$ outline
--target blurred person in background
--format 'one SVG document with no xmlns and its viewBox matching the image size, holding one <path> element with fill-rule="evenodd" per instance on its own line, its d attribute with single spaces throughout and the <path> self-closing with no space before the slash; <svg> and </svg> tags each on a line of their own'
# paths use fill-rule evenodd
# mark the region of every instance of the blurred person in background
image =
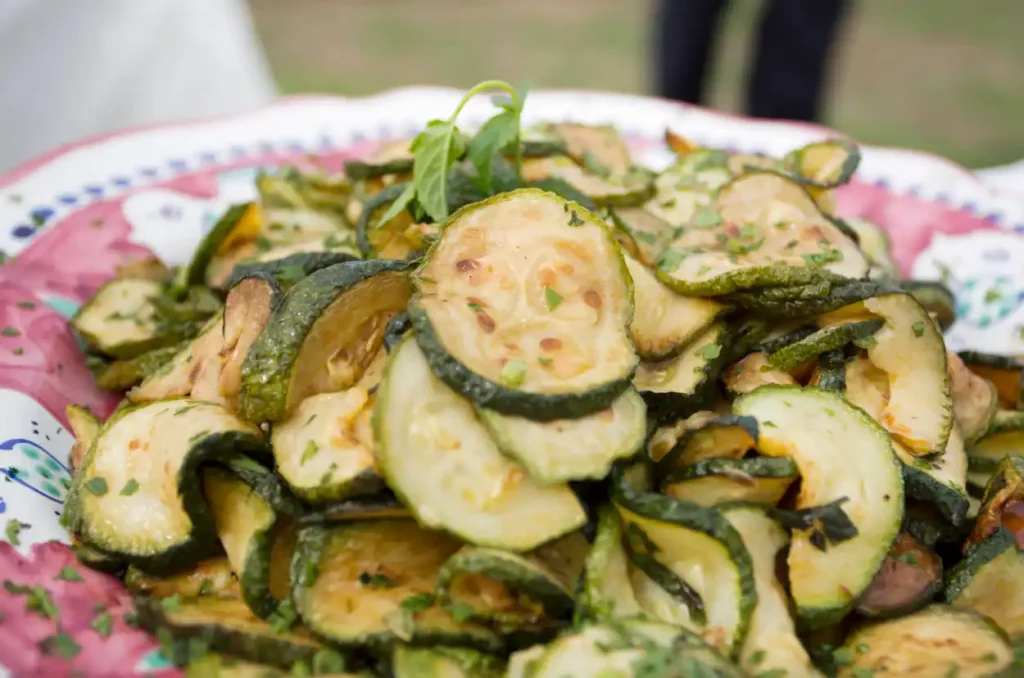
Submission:
<svg viewBox="0 0 1024 678">
<path fill-rule="evenodd" d="M 144 125 L 215 116 L 248 110 L 268 102 L 276 94 L 244 0 L 0 0 L 0 127 L 0 173 L 54 148 L 93 135 Z"/>
<path fill-rule="evenodd" d="M 749 115 L 760 118 L 812 121 L 821 120 L 822 94 L 828 75 L 830 53 L 850 0 L 763 0 L 758 36 L 748 74 L 746 108 Z M 656 52 L 656 71 L 658 94 L 666 98 L 697 104 L 704 102 L 710 53 L 714 50 L 727 0 L 659 0 L 655 26 Z"/>
</svg>

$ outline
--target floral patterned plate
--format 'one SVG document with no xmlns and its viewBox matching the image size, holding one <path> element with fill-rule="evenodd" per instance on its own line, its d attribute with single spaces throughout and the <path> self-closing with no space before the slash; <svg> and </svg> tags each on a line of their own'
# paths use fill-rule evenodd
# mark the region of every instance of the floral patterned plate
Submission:
<svg viewBox="0 0 1024 678">
<path fill-rule="evenodd" d="M 138 130 L 87 141 L 55 152 L 0 178 L 0 476 L 0 524 L 6 528 L 0 546 L 0 576 L 30 587 L 6 586 L 0 591 L 0 666 L 15 676 L 97 676 L 176 675 L 149 637 L 124 623 L 127 596 L 116 579 L 76 568 L 58 519 L 69 474 L 67 460 L 72 441 L 63 415 L 65 404 L 76 401 L 105 416 L 117 399 L 97 389 L 66 323 L 81 303 L 124 262 L 153 252 L 168 264 L 183 264 L 206 229 L 228 204 L 256 197 L 252 178 L 259 168 L 288 164 L 337 170 L 345 158 L 357 155 L 381 140 L 414 135 L 429 119 L 449 116 L 462 93 L 442 88 L 408 88 L 361 99 L 310 97 L 285 99 L 267 108 L 232 118 Z M 888 229 L 899 266 L 908 277 L 942 279 L 956 292 L 958 319 L 946 336 L 951 347 L 1024 354 L 1024 203 L 990 190 L 968 171 L 938 157 L 906 150 L 865 147 L 858 175 L 837 194 L 839 215 L 867 217 Z M 666 127 L 706 145 L 777 154 L 834 133 L 820 127 L 744 119 L 652 98 L 591 92 L 542 91 L 531 94 L 524 114 L 528 121 L 559 120 L 614 124 L 624 132 L 639 158 L 656 169 L 672 159 L 662 140 Z M 460 123 L 478 124 L 491 114 L 490 104 L 477 98 L 464 110 Z"/>
</svg>

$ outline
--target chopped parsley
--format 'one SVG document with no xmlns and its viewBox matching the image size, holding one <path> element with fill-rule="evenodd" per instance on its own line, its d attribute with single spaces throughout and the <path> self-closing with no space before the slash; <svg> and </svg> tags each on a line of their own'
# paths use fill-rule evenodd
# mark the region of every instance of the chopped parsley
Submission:
<svg viewBox="0 0 1024 678">
<path fill-rule="evenodd" d="M 454 621 L 461 623 L 470 619 L 474 613 L 474 609 L 466 603 L 461 602 L 457 602 L 448 607 L 448 611 Z"/>
<path fill-rule="evenodd" d="M 805 262 L 814 266 L 823 266 L 835 262 L 843 261 L 843 255 L 841 251 L 833 248 L 822 252 L 801 255 Z"/>
<path fill-rule="evenodd" d="M 503 367 L 500 373 L 500 378 L 503 384 L 512 387 L 519 387 L 525 380 L 527 369 L 525 361 L 520 358 L 511 358 Z"/>
<path fill-rule="evenodd" d="M 719 212 L 714 207 L 706 206 L 699 209 L 693 216 L 692 223 L 695 227 L 702 228 L 706 228 L 716 226 L 722 224 L 722 218 Z"/>
<path fill-rule="evenodd" d="M 20 336 L 20 332 L 16 329 L 12 327 L 8 326 L 0 330 L 0 335 L 8 337 L 16 337 Z"/>
<path fill-rule="evenodd" d="M 61 580 L 71 582 L 80 582 L 84 581 L 81 575 L 75 567 L 69 565 L 62 568 L 55 578 L 57 580 Z"/>
<path fill-rule="evenodd" d="M 30 524 L 19 521 L 17 519 L 11 518 L 6 522 L 5 529 L 5 535 L 8 542 L 15 547 L 20 546 L 20 534 L 23 529 L 31 528 Z"/>
<path fill-rule="evenodd" d="M 469 309 L 476 313 L 483 312 L 483 307 L 479 304 L 475 302 L 468 302 L 467 305 Z"/>
<path fill-rule="evenodd" d="M 20 301 L 16 304 L 18 308 L 29 310 L 32 310 L 36 308 L 36 304 L 34 302 L 25 300 L 27 301 Z"/>
<path fill-rule="evenodd" d="M 97 476 L 92 478 L 85 483 L 85 488 L 91 493 L 96 496 L 104 496 L 108 491 L 108 486 L 106 480 L 102 477 Z"/>
<path fill-rule="evenodd" d="M 134 478 L 130 478 L 124 485 L 120 491 L 120 496 L 131 496 L 135 494 L 139 488 L 139 484 Z"/>
<path fill-rule="evenodd" d="M 563 296 L 550 287 L 545 287 L 545 301 L 549 310 L 553 311 L 560 305 L 563 300 Z"/>
<path fill-rule="evenodd" d="M 163 611 L 168 612 L 173 612 L 180 609 L 182 598 L 181 594 L 176 594 L 173 595 L 160 600 L 160 605 Z"/>
<path fill-rule="evenodd" d="M 571 217 L 569 222 L 569 226 L 574 227 L 583 225 L 585 222 L 578 216 L 576 211 L 572 209 L 571 213 Z"/>
<path fill-rule="evenodd" d="M 417 593 L 409 596 L 402 600 L 400 604 L 401 609 L 413 612 L 420 612 L 430 608 L 435 604 L 436 598 L 433 594 L 427 593 Z"/>
<path fill-rule="evenodd" d="M 550 358 L 544 357 L 542 356 L 538 358 L 538 362 L 543 366 L 550 366 L 553 362 L 554 361 Z"/>
<path fill-rule="evenodd" d="M 836 663 L 841 666 L 847 666 L 852 664 L 855 660 L 855 656 L 852 650 L 844 647 L 836 649 L 833 653 L 833 658 Z"/>
<path fill-rule="evenodd" d="M 367 588 L 386 589 L 390 589 L 395 587 L 395 583 L 389 576 L 382 574 L 373 574 L 364 571 L 359 576 L 358 580 L 361 585 Z"/>
<path fill-rule="evenodd" d="M 67 660 L 72 659 L 78 655 L 81 649 L 71 636 L 62 631 L 44 639 L 40 644 L 43 653 L 49 656 L 55 656 Z"/>
<path fill-rule="evenodd" d="M 912 554 L 908 553 L 902 553 L 897 555 L 895 559 L 900 562 L 911 565 L 916 567 L 920 567 L 920 563 L 916 557 Z"/>
<path fill-rule="evenodd" d="M 344 657 L 336 651 L 324 649 L 319 651 L 314 655 L 312 664 L 313 675 L 343 673 L 346 668 L 346 663 Z"/>
<path fill-rule="evenodd" d="M 105 611 L 95 617 L 90 626 L 94 630 L 102 637 L 109 637 L 112 631 L 113 622 L 110 613 Z"/>
<path fill-rule="evenodd" d="M 919 321 L 912 324 L 912 329 L 916 337 L 919 338 L 923 336 L 925 331 L 925 325 L 923 321 Z"/>
<path fill-rule="evenodd" d="M 319 451 L 319 447 L 316 441 L 310 439 L 307 443 L 300 459 L 300 464 L 304 464 L 309 461 L 317 455 Z"/>
<path fill-rule="evenodd" d="M 708 344 L 697 351 L 696 353 L 707 360 L 712 360 L 720 356 L 722 349 L 718 344 Z"/>
</svg>

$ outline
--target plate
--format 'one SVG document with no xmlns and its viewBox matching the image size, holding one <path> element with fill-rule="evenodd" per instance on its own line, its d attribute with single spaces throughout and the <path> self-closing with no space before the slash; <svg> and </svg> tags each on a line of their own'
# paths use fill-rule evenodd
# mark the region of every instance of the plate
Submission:
<svg viewBox="0 0 1024 678">
<path fill-rule="evenodd" d="M 63 412 L 67 402 L 81 403 L 104 416 L 116 405 L 116 396 L 99 391 L 66 324 L 80 304 L 124 262 L 153 252 L 168 264 L 184 264 L 200 238 L 227 205 L 256 197 L 252 179 L 259 169 L 288 164 L 332 170 L 383 140 L 413 136 L 432 118 L 447 118 L 463 95 L 455 89 L 405 88 L 366 98 L 296 97 L 244 115 L 210 121 L 148 128 L 97 138 L 58 150 L 0 178 L 0 418 L 0 524 L 9 526 L 0 548 L 0 573 L 47 586 L 60 609 L 59 629 L 80 648 L 70 660 L 42 650 L 53 647 L 57 624 L 25 609 L 26 597 L 0 589 L 0 659 L 14 675 L 63 675 L 72 669 L 103 676 L 176 675 L 149 636 L 126 625 L 120 616 L 130 605 L 117 580 L 79 568 L 83 582 L 53 580 L 63 567 L 74 562 L 58 519 L 70 474 L 67 461 L 72 441 Z M 946 334 L 949 346 L 1024 355 L 1024 203 L 989 189 L 973 173 L 939 157 L 903 149 L 862 147 L 863 159 L 855 179 L 836 193 L 839 216 L 868 218 L 888 229 L 896 259 L 905 276 L 944 280 L 956 294 L 958 319 Z M 552 119 L 614 124 L 624 132 L 638 159 L 658 170 L 672 159 L 662 140 L 666 127 L 705 145 L 776 155 L 835 133 L 818 126 L 746 119 L 654 98 L 594 92 L 549 90 L 531 93 L 524 113 L 525 123 Z M 493 113 L 490 104 L 478 97 L 464 109 L 459 123 L 477 126 Z M 99 604 L 115 618 L 109 637 L 91 629 Z M 13 540 L 14 526 L 24 525 Z"/>
</svg>

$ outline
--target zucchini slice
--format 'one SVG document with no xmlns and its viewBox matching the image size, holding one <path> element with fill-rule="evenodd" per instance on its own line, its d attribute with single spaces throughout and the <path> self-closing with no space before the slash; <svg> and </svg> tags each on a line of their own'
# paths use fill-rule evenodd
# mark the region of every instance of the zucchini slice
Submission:
<svg viewBox="0 0 1024 678">
<path fill-rule="evenodd" d="M 129 359 L 114 361 L 106 365 L 100 373 L 96 374 L 96 385 L 103 389 L 113 391 L 125 391 L 138 384 L 167 364 L 185 347 L 182 343 L 172 346 L 164 347 L 151 350 Z"/>
<path fill-rule="evenodd" d="M 414 224 L 414 218 L 408 210 L 403 210 L 384 225 L 380 222 L 392 205 L 409 186 L 406 182 L 387 187 L 367 200 L 357 222 L 357 240 L 360 251 L 365 257 L 371 258 L 383 252 L 390 242 L 401 235 Z"/>
<path fill-rule="evenodd" d="M 308 512 L 298 518 L 299 525 L 318 525 L 326 523 L 346 522 L 392 518 L 413 518 L 412 513 L 388 491 L 374 496 L 357 498 L 323 506 Z"/>
<path fill-rule="evenodd" d="M 751 616 L 758 602 L 753 575 L 751 556 L 744 545 L 741 536 L 718 511 L 691 503 L 632 489 L 621 473 L 613 475 L 613 500 L 627 530 L 633 525 L 640 530 L 655 550 L 650 555 L 698 595 L 703 603 L 706 623 L 699 632 L 706 642 L 728 654 L 738 653 L 748 630 Z M 694 626 L 695 611 L 691 610 L 689 626 Z"/>
<path fill-rule="evenodd" d="M 125 584 L 129 591 L 138 594 L 147 594 L 158 599 L 166 598 L 176 595 L 187 598 L 196 598 L 202 596 L 210 596 L 240 599 L 242 595 L 240 584 L 227 557 L 219 556 L 201 562 L 182 572 L 168 577 L 153 577 L 132 566 L 128 567 L 125 573 Z"/>
<path fill-rule="evenodd" d="M 640 620 L 629 620 L 616 623 L 590 625 L 572 634 L 564 635 L 549 645 L 539 659 L 535 659 L 529 678 L 564 678 L 568 676 L 614 676 L 618 678 L 644 678 L 648 676 L 716 676 L 720 678 L 743 678 L 744 672 L 714 649 L 703 642 L 695 635 L 672 625 Z"/>
<path fill-rule="evenodd" d="M 584 194 L 598 206 L 608 205 L 629 207 L 641 205 L 650 198 L 654 191 L 654 187 L 646 170 L 633 169 L 618 177 L 603 173 L 595 173 L 593 169 L 581 166 L 568 157 L 560 156 L 524 160 L 522 167 L 523 179 L 529 183 L 555 179 L 564 181 Z"/>
<path fill-rule="evenodd" d="M 662 476 L 712 458 L 738 459 L 757 446 L 759 431 L 757 420 L 752 417 L 743 417 L 731 415 L 719 416 L 709 413 L 710 416 L 694 417 L 687 421 L 687 430 L 683 432 L 674 445 L 658 462 L 657 470 Z"/>
<path fill-rule="evenodd" d="M 228 290 L 243 280 L 254 275 L 266 275 L 274 278 L 283 289 L 288 289 L 301 279 L 316 271 L 336 264 L 349 262 L 359 258 L 353 254 L 343 251 L 304 251 L 272 259 L 243 263 L 236 265 L 223 287 Z"/>
<path fill-rule="evenodd" d="M 225 302 L 223 328 L 223 343 L 218 355 L 220 364 L 219 377 L 216 390 L 225 401 L 230 409 L 237 410 L 243 365 L 250 349 L 268 322 L 274 307 L 280 302 L 281 288 L 275 277 L 255 273 L 242 279 L 230 289 Z"/>
<path fill-rule="evenodd" d="M 595 538 L 585 561 L 581 588 L 576 611 L 576 619 L 594 621 L 619 617 L 630 617 L 639 615 L 642 611 L 631 584 L 627 554 L 622 542 L 622 526 L 618 514 L 611 505 L 603 505 L 598 512 L 598 521 Z"/>
<path fill-rule="evenodd" d="M 278 517 L 272 506 L 246 483 L 225 468 L 211 465 L 203 473 L 203 492 L 216 526 L 218 536 L 233 570 L 240 582 L 243 600 L 259 618 L 268 618 L 289 590 L 272 593 L 270 589 L 270 574 L 271 556 L 278 530 Z"/>
<path fill-rule="evenodd" d="M 432 593 L 436 576 L 443 565 L 460 547 L 459 542 L 443 533 L 424 529 L 411 520 L 384 520 L 346 523 L 320 527 L 307 527 L 300 532 L 293 568 L 293 599 L 301 619 L 315 633 L 342 647 L 370 647 L 378 650 L 390 647 L 399 640 L 419 644 L 454 645 L 492 651 L 500 649 L 501 640 L 487 628 L 472 622 L 457 622 L 436 601 Z"/>
<path fill-rule="evenodd" d="M 755 458 L 743 459 L 714 458 L 702 460 L 671 473 L 663 481 L 662 490 L 667 496 L 709 507 L 731 502 L 744 502 L 765 506 L 775 506 L 782 499 L 789 487 L 798 477 L 797 467 L 792 460 L 785 458 Z"/>
<path fill-rule="evenodd" d="M 785 589 L 776 574 L 776 556 L 789 543 L 789 535 L 780 525 L 766 515 L 762 508 L 740 505 L 722 509 L 723 515 L 740 534 L 752 560 L 758 603 L 751 617 L 749 631 L 740 651 L 738 662 L 751 675 L 767 675 L 773 670 L 789 678 L 820 678 L 821 674 L 814 668 L 806 651 L 797 636 L 794 622 L 789 611 L 789 599 Z"/>
<path fill-rule="evenodd" d="M 122 410 L 108 421 L 96 439 L 72 486 L 74 501 L 68 502 L 69 524 L 90 545 L 119 557 L 151 574 L 168 574 L 188 567 L 216 553 L 216 532 L 212 516 L 203 499 L 198 472 L 202 463 L 248 453 L 265 457 L 268 450 L 258 430 L 219 406 L 189 399 L 159 401 Z"/>
<path fill-rule="evenodd" d="M 65 409 L 65 415 L 75 439 L 70 455 L 70 462 L 72 470 L 79 468 L 87 452 L 102 428 L 103 422 L 85 407 L 74 404 L 68 404 Z"/>
<path fill-rule="evenodd" d="M 846 366 L 854 357 L 848 349 L 836 349 L 820 355 L 810 381 L 808 385 L 815 386 L 825 389 L 841 392 L 846 391 Z"/>
<path fill-rule="evenodd" d="M 646 436 L 647 427 L 645 402 L 635 389 L 629 388 L 606 409 L 580 418 L 541 422 L 501 414 L 477 407 L 478 418 L 488 431 L 494 443 L 500 451 L 520 464 L 535 481 L 544 484 L 555 484 L 573 480 L 593 479 L 598 480 L 607 476 L 614 461 L 632 456 L 642 449 Z"/>
<path fill-rule="evenodd" d="M 861 158 L 859 147 L 849 141 L 836 139 L 810 143 L 787 154 L 783 160 L 784 167 L 792 172 L 799 181 L 815 188 L 835 188 L 848 182 L 856 171 Z"/>
<path fill-rule="evenodd" d="M 844 510 L 857 528 L 856 537 L 820 550 L 809 531 L 795 531 L 788 558 L 792 593 L 801 622 L 809 628 L 821 627 L 843 618 L 853 607 L 858 596 L 867 588 L 896 538 L 903 516 L 904 490 L 900 464 L 895 455 L 889 435 L 864 412 L 851 405 L 835 392 L 809 387 L 766 386 L 738 398 L 733 405 L 735 413 L 756 417 L 760 425 L 759 451 L 764 455 L 792 457 L 801 473 L 801 490 L 796 507 L 821 506 L 846 498 Z M 850 448 L 858 450 L 856 465 L 848 464 Z"/>
<path fill-rule="evenodd" d="M 500 623 L 506 627 L 528 627 L 547 619 L 554 620 L 571 618 L 574 605 L 572 582 L 565 580 L 538 560 L 497 549 L 465 546 L 449 558 L 439 570 L 436 581 L 436 592 L 441 602 L 451 610 L 453 605 L 467 605 L 473 617 Z"/>
<path fill-rule="evenodd" d="M 947 356 L 947 369 L 950 381 L 950 392 L 954 419 L 967 442 L 973 442 L 985 434 L 992 424 L 999 409 L 999 397 L 996 387 L 990 381 L 971 372 L 965 365 L 958 355 L 950 352 Z"/>
<path fill-rule="evenodd" d="M 471 405 L 435 377 L 416 341 L 408 337 L 391 352 L 377 395 L 372 421 L 377 459 L 389 485 L 425 526 L 444 528 L 472 543 L 523 552 L 581 526 L 587 519 L 583 508 L 567 485 L 542 487 L 499 452 Z"/>
<path fill-rule="evenodd" d="M 1024 363 L 1016 358 L 995 355 L 972 351 L 959 352 L 959 356 L 973 373 L 992 382 L 996 387 L 999 397 L 1001 407 L 1008 410 L 1024 410 Z"/>
<path fill-rule="evenodd" d="M 418 292 L 409 309 L 417 340 L 437 377 L 477 404 L 502 413 L 543 420 L 579 417 L 606 408 L 627 388 L 638 361 L 628 331 L 633 311 L 631 279 L 613 236 L 598 218 L 577 205 L 540 190 L 523 189 L 490 198 L 457 212 L 444 227 L 442 235 L 415 276 Z"/>
<path fill-rule="evenodd" d="M 161 605 L 159 600 L 152 598 L 136 598 L 136 611 L 138 622 L 145 629 L 162 637 L 167 636 L 172 640 L 169 658 L 178 665 L 186 664 L 190 658 L 189 641 L 203 640 L 209 649 L 242 659 L 288 670 L 297 663 L 311 667 L 316 655 L 325 649 L 324 645 L 302 628 L 282 632 L 254 615 L 242 600 L 227 598 L 201 597 L 183 600 L 177 605 Z"/>
<path fill-rule="evenodd" d="M 1013 639 L 1024 633 L 1024 556 L 1016 536 L 1005 528 L 999 528 L 984 540 L 969 549 L 964 559 L 951 570 L 946 583 L 945 600 L 954 607 L 971 609 L 992 619 Z"/>
<path fill-rule="evenodd" d="M 883 278 L 899 279 L 899 269 L 892 256 L 892 246 L 887 232 L 882 227 L 864 218 L 847 218 L 843 220 L 846 225 L 856 233 L 860 248 L 870 262 L 873 269 L 881 273 Z"/>
<path fill-rule="evenodd" d="M 128 392 L 127 397 L 133 404 L 192 395 L 195 390 L 197 397 L 206 400 L 213 400 L 218 397 L 220 370 L 220 351 L 223 347 L 223 314 L 218 314 L 211 318 L 196 337 L 182 347 L 174 357 L 145 378 L 142 383 Z"/>
<path fill-rule="evenodd" d="M 968 468 L 964 444 L 958 429 L 955 425 L 951 432 L 946 448 L 941 455 L 927 458 L 913 457 L 900 442 L 893 441 L 894 450 L 902 462 L 906 496 L 930 502 L 954 526 L 962 525 L 968 509 L 968 498 L 966 489 Z"/>
<path fill-rule="evenodd" d="M 807 191 L 793 180 L 772 172 L 757 172 L 744 175 L 723 186 L 711 206 L 698 212 L 692 221 L 662 254 L 659 263 L 659 275 L 665 283 L 682 293 L 713 296 L 750 288 L 803 285 L 834 277 L 861 278 L 867 272 L 867 262 L 855 244 L 822 214 Z"/>
<path fill-rule="evenodd" d="M 747 355 L 737 362 L 731 365 L 724 371 L 723 382 L 726 389 L 730 394 L 741 395 L 750 392 L 761 386 L 770 385 L 794 386 L 798 384 L 795 378 L 789 372 L 774 368 L 769 363 L 769 357 L 766 353 L 758 351 Z"/>
<path fill-rule="evenodd" d="M 154 300 L 163 294 L 163 284 L 149 279 L 118 278 L 102 285 L 86 303 L 77 312 L 70 322 L 72 326 L 90 349 L 120 359 L 128 359 L 149 351 L 177 343 L 186 337 L 176 332 L 170 332 L 161 327 Z"/>
<path fill-rule="evenodd" d="M 279 421 L 285 418 L 307 397 L 321 393 L 335 392 L 354 385 L 377 354 L 383 340 L 384 329 L 391 317 L 403 309 L 412 291 L 406 262 L 382 260 L 338 264 L 315 272 L 297 283 L 273 311 L 266 325 L 248 351 L 242 366 L 239 411 L 249 422 Z"/>
<path fill-rule="evenodd" d="M 884 322 L 880 318 L 837 324 L 825 327 L 803 338 L 789 344 L 768 355 L 768 364 L 775 369 L 790 371 L 826 352 L 844 347 L 852 342 L 869 338 L 883 326 Z"/>
<path fill-rule="evenodd" d="M 904 280 L 899 283 L 900 287 L 916 299 L 934 320 L 941 330 L 947 330 L 956 320 L 956 299 L 952 291 L 944 283 L 933 281 Z"/>
<path fill-rule="evenodd" d="M 203 286 L 207 284 L 208 270 L 218 252 L 224 251 L 241 238 L 244 231 L 258 225 L 259 219 L 259 206 L 253 203 L 232 204 L 205 235 L 195 250 L 189 263 L 182 271 L 181 286 L 186 289 L 195 286 Z"/>
<path fill-rule="evenodd" d="M 880 672 L 908 678 L 924 678 L 954 676 L 961 678 L 995 678 L 1013 662 L 1013 651 L 1004 634 L 988 620 L 975 613 L 942 605 L 933 605 L 915 614 L 865 627 L 849 636 L 844 645 L 853 661 L 839 668 L 837 678 L 858 678 L 870 672 Z"/>
<path fill-rule="evenodd" d="M 971 470 L 980 472 L 989 473 L 995 471 L 1002 459 L 1010 455 L 1019 454 L 1024 450 L 1024 414 L 1016 411 L 999 410 L 995 416 L 992 423 L 983 436 L 968 447 L 967 455 Z"/>
<path fill-rule="evenodd" d="M 653 214 L 645 207 L 617 207 L 608 209 L 609 215 L 618 232 L 625 233 L 636 247 L 635 255 L 644 265 L 652 267 L 656 265 L 662 251 L 666 248 L 673 238 L 673 228 L 669 223 L 660 217 Z"/>
<path fill-rule="evenodd" d="M 921 305 L 907 293 L 894 293 L 868 299 L 835 312 L 824 322 L 828 324 L 837 319 L 861 314 L 865 311 L 884 319 L 885 324 L 867 345 L 867 353 L 872 363 L 888 375 L 889 396 L 878 421 L 916 456 L 932 454 L 945 449 L 953 422 L 953 412 L 946 361 L 946 352 L 941 334 Z"/>
<path fill-rule="evenodd" d="M 696 411 L 706 398 L 725 362 L 729 340 L 728 327 L 723 323 L 716 323 L 704 330 L 677 356 L 657 363 L 640 363 L 633 378 L 633 384 L 655 410 L 666 410 L 677 412 Z"/>
<path fill-rule="evenodd" d="M 383 143 L 365 158 L 357 160 L 349 160 L 344 162 L 344 170 L 347 177 L 354 180 L 372 179 L 391 174 L 405 174 L 411 172 L 413 167 L 413 156 L 410 148 L 412 139 L 402 139 Z"/>
<path fill-rule="evenodd" d="M 635 310 L 630 328 L 633 342 L 640 357 L 647 361 L 657 361 L 670 358 L 679 353 L 699 332 L 712 324 L 727 308 L 723 305 L 711 300 L 679 295 L 661 283 L 653 273 L 629 255 L 623 255 L 634 285 Z"/>
<path fill-rule="evenodd" d="M 504 674 L 504 663 L 494 656 L 463 648 L 418 648 L 405 645 L 396 645 L 391 658 L 391 670 L 394 678 L 502 678 Z"/>
<path fill-rule="evenodd" d="M 856 611 L 862 616 L 870 618 L 887 618 L 905 615 L 919 610 L 932 602 L 941 588 L 943 569 L 941 560 L 934 551 L 920 543 L 907 532 L 901 532 L 894 543 L 892 549 L 871 584 L 857 602 Z"/>
<path fill-rule="evenodd" d="M 1024 456 L 1013 455 L 1003 459 L 986 485 L 981 507 L 971 533 L 968 538 L 967 545 L 978 543 L 1000 527 L 1005 527 L 1015 534 L 1024 532 L 1021 525 L 1021 516 L 1024 512 Z"/>
<path fill-rule="evenodd" d="M 627 145 L 617 129 L 610 125 L 597 126 L 566 122 L 543 126 L 537 131 L 544 131 L 561 139 L 565 143 L 568 155 L 582 165 L 586 166 L 596 173 L 605 173 L 610 176 L 621 177 L 628 173 L 632 165 L 632 159 Z"/>
<path fill-rule="evenodd" d="M 383 489 L 383 480 L 377 469 L 370 421 L 376 396 L 360 384 L 343 391 L 316 395 L 304 399 L 289 417 L 272 428 L 272 443 L 277 471 L 296 495 L 311 503 L 337 502 L 357 496 L 374 494 Z"/>
</svg>

